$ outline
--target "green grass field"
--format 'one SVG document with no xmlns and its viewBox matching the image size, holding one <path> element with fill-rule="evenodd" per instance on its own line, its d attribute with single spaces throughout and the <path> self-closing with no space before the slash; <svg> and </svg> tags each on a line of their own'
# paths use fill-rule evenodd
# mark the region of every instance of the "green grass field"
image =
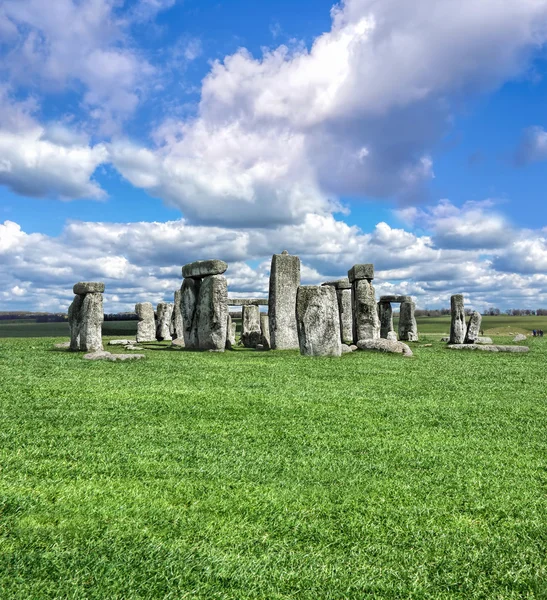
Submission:
<svg viewBox="0 0 547 600">
<path fill-rule="evenodd" d="M 427 335 L 433 346 L 413 345 L 415 358 L 357 352 L 338 359 L 303 358 L 295 352 L 261 352 L 238 350 L 222 354 L 187 352 L 161 344 L 147 344 L 146 360 L 134 363 L 89 363 L 76 354 L 53 348 L 54 339 L 0 339 L 0 599 L 76 598 L 323 599 L 402 598 L 547 598 L 547 397 L 545 372 L 547 339 L 530 339 L 528 355 L 451 352 Z"/>
</svg>

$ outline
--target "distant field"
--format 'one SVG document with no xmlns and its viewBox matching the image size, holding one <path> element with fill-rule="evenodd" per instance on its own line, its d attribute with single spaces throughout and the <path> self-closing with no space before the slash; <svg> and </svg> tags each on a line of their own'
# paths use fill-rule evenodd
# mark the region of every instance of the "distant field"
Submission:
<svg viewBox="0 0 547 600">
<path fill-rule="evenodd" d="M 68 323 L 64 322 L 44 323 L 37 323 L 22 320 L 18 321 L 12 321 L 7 323 L 0 321 L 0 338 L 37 337 L 68 337 L 69 333 Z M 127 336 L 136 334 L 137 326 L 137 321 L 109 321 L 103 323 L 103 335 L 108 336 Z"/>
</svg>

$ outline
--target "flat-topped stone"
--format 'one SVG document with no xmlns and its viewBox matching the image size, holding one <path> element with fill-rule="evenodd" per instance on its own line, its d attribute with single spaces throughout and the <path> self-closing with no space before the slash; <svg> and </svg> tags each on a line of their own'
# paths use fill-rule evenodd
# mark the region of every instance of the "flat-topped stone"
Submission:
<svg viewBox="0 0 547 600">
<path fill-rule="evenodd" d="M 325 286 L 331 286 L 338 290 L 345 289 L 351 289 L 351 284 L 348 278 L 342 278 L 342 279 L 331 281 L 324 282 L 322 285 Z"/>
<path fill-rule="evenodd" d="M 399 295 L 383 295 L 385 296 L 381 296 L 379 302 L 382 303 L 391 303 L 391 302 L 395 303 L 412 302 L 412 298 L 411 296 Z"/>
<path fill-rule="evenodd" d="M 201 260 L 190 263 L 182 267 L 182 276 L 185 278 L 201 279 L 207 276 L 218 275 L 222 274 L 226 271 L 228 267 L 227 263 L 221 260 L 213 259 L 208 260 Z"/>
<path fill-rule="evenodd" d="M 353 283 L 355 281 L 366 279 L 367 280 L 374 280 L 374 265 L 369 263 L 365 264 L 357 264 L 352 267 L 348 272 L 348 278 L 350 283 Z"/>
<path fill-rule="evenodd" d="M 525 353 L 529 351 L 529 347 L 527 346 L 494 345 L 470 344 L 449 344 L 446 348 L 457 350 L 483 351 L 490 352 L 504 352 L 521 353 Z"/>
<path fill-rule="evenodd" d="M 228 298 L 227 306 L 268 306 L 268 298 Z"/>
<path fill-rule="evenodd" d="M 77 282 L 73 287 L 73 293 L 78 295 L 90 293 L 103 293 L 105 289 L 105 284 L 101 282 Z"/>
<path fill-rule="evenodd" d="M 90 360 L 94 361 L 98 360 L 119 361 L 137 360 L 145 358 L 145 354 L 113 354 L 109 352 L 105 351 L 98 351 L 83 355 L 84 360 Z"/>
<path fill-rule="evenodd" d="M 113 346 L 123 346 L 135 344 L 136 340 L 121 339 L 119 340 L 112 340 L 108 342 L 108 345 Z"/>
<path fill-rule="evenodd" d="M 372 339 L 360 340 L 357 342 L 357 346 L 360 350 L 369 351 L 374 351 L 392 353 L 399 353 L 409 357 L 413 356 L 412 351 L 408 345 L 402 342 L 385 339 Z"/>
</svg>

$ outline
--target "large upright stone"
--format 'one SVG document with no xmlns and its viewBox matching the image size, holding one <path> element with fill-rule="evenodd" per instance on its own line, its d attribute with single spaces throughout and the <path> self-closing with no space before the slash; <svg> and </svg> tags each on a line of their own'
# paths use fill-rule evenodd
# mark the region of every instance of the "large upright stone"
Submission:
<svg viewBox="0 0 547 600">
<path fill-rule="evenodd" d="M 323 283 L 322 285 L 334 287 L 336 291 L 339 310 L 341 337 L 342 342 L 350 342 L 353 338 L 353 317 L 351 293 L 351 288 L 352 286 L 347 277 L 342 279 Z"/>
<path fill-rule="evenodd" d="M 198 348 L 205 350 L 211 350 L 224 351 L 226 345 L 228 308 L 227 301 L 227 283 L 226 278 L 222 275 L 213 275 L 203 278 L 201 281 L 198 300 L 195 317 L 197 326 Z"/>
<path fill-rule="evenodd" d="M 224 274 L 228 267 L 227 263 L 221 260 L 212 259 L 210 260 L 201 260 L 190 263 L 182 267 L 182 272 L 183 278 L 192 278 L 201 279 L 208 276 Z"/>
<path fill-rule="evenodd" d="M 449 344 L 463 344 L 465 339 L 466 331 L 464 304 L 464 298 L 463 294 L 456 294 L 451 297 L 451 320 L 450 337 Z"/>
<path fill-rule="evenodd" d="M 261 343 L 263 347 L 267 350 L 271 349 L 270 331 L 269 324 L 269 316 L 261 313 L 260 315 Z"/>
<path fill-rule="evenodd" d="M 374 268 L 373 264 L 355 264 L 348 272 L 348 276 L 349 282 L 353 284 L 356 281 L 365 279 L 371 281 L 374 279 Z"/>
<path fill-rule="evenodd" d="M 87 352 L 95 352 L 103 350 L 102 339 L 102 325 L 104 318 L 102 293 L 86 293 L 83 299 L 81 310 L 80 343 L 80 350 Z"/>
<path fill-rule="evenodd" d="M 137 330 L 136 339 L 137 343 L 151 342 L 156 341 L 156 328 L 154 310 L 152 303 L 148 302 L 138 303 L 135 306 L 135 311 L 139 320 L 137 326 Z"/>
<path fill-rule="evenodd" d="M 244 347 L 249 348 L 256 348 L 257 345 L 261 343 L 260 310 L 258 306 L 252 305 L 244 305 L 242 308 L 242 318 L 241 341 Z"/>
<path fill-rule="evenodd" d="M 399 328 L 399 340 L 404 341 L 418 341 L 418 334 L 417 323 L 415 317 L 415 303 L 406 301 L 401 303 L 400 307 Z"/>
<path fill-rule="evenodd" d="M 157 341 L 171 341 L 172 337 L 170 331 L 171 320 L 173 309 L 173 304 L 163 302 L 158 304 L 156 312 L 157 314 L 156 337 Z"/>
<path fill-rule="evenodd" d="M 380 322 L 378 314 L 374 288 L 371 282 L 366 279 L 354 280 L 352 291 L 353 317 L 353 338 L 355 343 L 362 340 L 367 340 L 380 339 Z"/>
<path fill-rule="evenodd" d="M 226 343 L 225 348 L 229 350 L 233 349 L 236 344 L 236 324 L 232 322 L 232 318 L 230 314 L 228 314 L 227 319 L 227 332 Z"/>
<path fill-rule="evenodd" d="M 70 351 L 80 351 L 80 335 L 82 316 L 81 312 L 84 296 L 82 295 L 76 295 L 68 310 L 68 321 L 70 333 Z"/>
<path fill-rule="evenodd" d="M 393 320 L 393 312 L 391 302 L 383 300 L 383 297 L 378 304 L 378 310 L 380 322 L 380 338 L 384 339 L 388 339 L 388 336 L 391 331 L 394 331 Z"/>
<path fill-rule="evenodd" d="M 338 304 L 335 289 L 331 286 L 299 286 L 297 293 L 296 312 L 297 328 L 301 355 L 314 356 L 341 356 L 342 350 Z"/>
<path fill-rule="evenodd" d="M 474 311 L 471 316 L 468 323 L 466 334 L 465 338 L 464 343 L 469 344 L 476 343 L 480 336 L 480 331 L 482 319 L 482 315 L 478 311 Z"/>
<path fill-rule="evenodd" d="M 174 292 L 174 306 L 172 316 L 172 326 L 173 332 L 172 336 L 175 339 L 183 340 L 184 335 L 182 310 L 182 293 L 180 289 Z"/>
<path fill-rule="evenodd" d="M 197 331 L 197 326 L 196 315 L 201 281 L 189 278 L 183 280 L 181 291 L 181 307 L 183 322 L 183 334 L 185 347 L 189 349 L 197 349 L 199 346 Z"/>
<path fill-rule="evenodd" d="M 297 291 L 300 284 L 300 260 L 298 256 L 289 255 L 286 250 L 281 254 L 273 254 L 271 265 L 269 295 L 269 313 L 271 345 L 272 349 L 284 350 L 289 349 L 297 349 L 299 345 L 298 335 L 295 312 Z"/>
<path fill-rule="evenodd" d="M 77 282 L 73 287 L 73 293 L 79 295 L 83 295 L 89 293 L 103 293 L 105 289 L 105 284 L 101 282 Z"/>
</svg>

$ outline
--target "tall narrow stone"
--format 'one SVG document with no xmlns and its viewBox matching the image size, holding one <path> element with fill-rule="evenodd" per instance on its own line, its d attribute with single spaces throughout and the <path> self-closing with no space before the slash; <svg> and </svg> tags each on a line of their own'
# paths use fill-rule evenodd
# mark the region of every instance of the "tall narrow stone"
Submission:
<svg viewBox="0 0 547 600">
<path fill-rule="evenodd" d="M 201 282 L 195 318 L 197 325 L 198 347 L 204 350 L 211 350 L 224 351 L 226 343 L 226 334 L 228 312 L 227 297 L 227 283 L 226 278 L 222 275 L 214 275 L 203 278 Z"/>
<path fill-rule="evenodd" d="M 451 313 L 450 344 L 463 344 L 465 339 L 466 331 L 464 304 L 464 298 L 463 294 L 456 294 L 451 297 Z"/>
<path fill-rule="evenodd" d="M 418 334 L 417 323 L 415 317 L 415 305 L 413 302 L 405 301 L 400 304 L 399 331 L 399 340 L 404 341 L 418 341 Z"/>
<path fill-rule="evenodd" d="M 250 305 L 242 306 L 242 318 L 241 341 L 244 347 L 249 348 L 256 348 L 257 345 L 261 343 L 260 310 L 258 306 Z"/>
<path fill-rule="evenodd" d="M 70 351 L 80 351 L 80 333 L 82 317 L 81 311 L 84 295 L 76 294 L 68 310 L 68 321 L 70 333 Z"/>
<path fill-rule="evenodd" d="M 136 340 L 138 343 L 151 342 L 156 341 L 156 328 L 154 310 L 153 305 L 149 302 L 135 304 L 135 311 L 139 320 L 137 326 L 137 331 Z"/>
<path fill-rule="evenodd" d="M 261 343 L 265 350 L 269 350 L 271 347 L 270 333 L 269 322 L 269 316 L 265 314 L 260 314 Z"/>
<path fill-rule="evenodd" d="M 102 325 L 104 318 L 102 293 L 96 292 L 85 294 L 82 304 L 81 311 L 80 342 L 80 350 L 87 352 L 96 352 L 103 349 L 102 340 Z"/>
<path fill-rule="evenodd" d="M 297 294 L 296 315 L 300 354 L 310 356 L 341 356 L 342 350 L 338 302 L 335 289 L 331 286 L 299 286 Z"/>
<path fill-rule="evenodd" d="M 367 279 L 355 280 L 352 289 L 353 319 L 353 338 L 355 343 L 361 340 L 367 340 L 380 339 L 380 322 L 378 314 L 374 288 L 371 282 Z"/>
<path fill-rule="evenodd" d="M 480 335 L 480 331 L 482 319 L 482 315 L 478 312 L 474 311 L 471 316 L 468 323 L 466 334 L 465 338 L 464 343 L 468 344 L 472 344 L 476 342 Z"/>
<path fill-rule="evenodd" d="M 156 311 L 157 315 L 156 338 L 159 341 L 168 341 L 172 340 L 170 330 L 172 311 L 173 313 L 173 304 L 162 302 L 157 305 L 157 309 Z"/>
<path fill-rule="evenodd" d="M 226 343 L 225 348 L 229 350 L 233 349 L 236 344 L 236 325 L 237 324 L 233 323 L 231 315 L 228 312 L 227 321 L 227 327 L 226 331 L 227 331 Z"/>
<path fill-rule="evenodd" d="M 348 278 L 327 282 L 322 284 L 324 286 L 332 286 L 336 291 L 340 318 L 341 342 L 351 342 L 353 338 L 353 315 L 351 293 L 352 286 Z"/>
<path fill-rule="evenodd" d="M 389 332 L 394 331 L 393 320 L 393 315 L 392 306 L 390 302 L 380 301 L 378 304 L 380 324 L 380 337 L 387 340 Z"/>
<path fill-rule="evenodd" d="M 183 280 L 181 291 L 181 307 L 183 322 L 183 334 L 185 347 L 189 349 L 197 349 L 199 345 L 197 330 L 196 309 L 197 309 L 201 280 L 188 278 Z"/>
<path fill-rule="evenodd" d="M 299 347 L 298 335 L 295 312 L 297 291 L 300 284 L 300 260 L 298 256 L 289 255 L 286 250 L 281 254 L 273 254 L 271 265 L 269 295 L 269 307 L 270 335 L 272 348 L 281 350 L 290 349 L 295 349 Z"/>
<path fill-rule="evenodd" d="M 182 293 L 180 289 L 174 292 L 174 305 L 172 317 L 172 326 L 173 332 L 172 336 L 175 339 L 183 340 L 184 334 L 183 322 L 182 309 Z"/>
</svg>

